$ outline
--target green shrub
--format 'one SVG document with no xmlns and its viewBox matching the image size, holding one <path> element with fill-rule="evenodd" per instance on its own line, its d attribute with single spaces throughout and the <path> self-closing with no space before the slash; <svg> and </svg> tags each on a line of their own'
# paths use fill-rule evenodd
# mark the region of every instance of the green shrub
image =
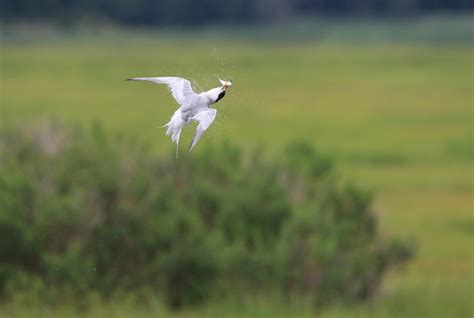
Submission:
<svg viewBox="0 0 474 318">
<path fill-rule="evenodd" d="M 411 258 L 412 250 L 406 243 L 381 238 L 377 233 L 377 225 L 370 208 L 371 195 L 353 186 L 341 185 L 329 160 L 304 143 L 293 143 L 283 152 L 270 157 L 259 149 L 245 153 L 235 145 L 203 143 L 201 149 L 176 160 L 173 154 L 156 157 L 147 145 L 132 138 L 117 137 L 111 138 L 97 125 L 87 131 L 52 122 L 35 129 L 2 131 L 0 137 L 0 290 L 4 298 L 26 290 L 35 290 L 40 297 L 53 302 L 61 297 L 79 298 L 93 291 L 105 297 L 121 291 L 153 290 L 164 296 L 170 306 L 175 308 L 203 301 L 225 290 L 229 293 L 247 291 L 258 292 L 279 291 L 291 296 L 305 295 L 313 298 L 316 304 L 325 304 L 332 301 L 354 301 L 366 299 L 373 295 L 388 267 Z"/>
</svg>

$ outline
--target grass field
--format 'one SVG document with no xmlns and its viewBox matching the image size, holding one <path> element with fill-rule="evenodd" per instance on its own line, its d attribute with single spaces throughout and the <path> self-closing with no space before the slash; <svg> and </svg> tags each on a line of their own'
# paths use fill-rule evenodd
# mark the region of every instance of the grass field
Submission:
<svg viewBox="0 0 474 318">
<path fill-rule="evenodd" d="M 164 124 L 175 109 L 175 103 L 164 87 L 140 83 L 123 82 L 125 78 L 136 76 L 179 75 L 195 80 L 198 88 L 206 89 L 217 85 L 217 77 L 232 78 L 235 86 L 217 106 L 219 116 L 201 143 L 211 143 L 221 139 L 228 139 L 247 147 L 260 143 L 271 151 L 285 145 L 288 140 L 303 138 L 315 144 L 319 150 L 335 157 L 341 175 L 376 191 L 374 209 L 379 216 L 382 235 L 415 239 L 418 247 L 416 258 L 405 269 L 389 274 L 377 298 L 369 304 L 348 308 L 330 308 L 317 314 L 326 317 L 473 317 L 474 286 L 473 117 L 473 61 L 471 48 L 465 45 L 451 46 L 402 44 L 356 44 L 284 42 L 258 43 L 228 40 L 199 42 L 183 38 L 162 40 L 159 36 L 127 41 L 66 41 L 7 43 L 1 47 L 1 76 L 0 125 L 29 125 L 43 118 L 53 117 L 86 123 L 100 119 L 110 131 L 136 134 L 151 141 L 158 152 L 168 152 L 172 146 L 158 126 Z M 180 313 L 179 317 L 233 317 L 250 316 L 263 317 L 314 316 L 314 312 L 306 306 L 287 307 L 276 302 L 250 301 L 242 303 L 214 304 Z M 90 313 L 91 317 L 169 315 L 158 302 L 145 309 L 134 309 L 122 303 L 99 306 Z M 0 316 L 24 316 L 28 309 L 5 303 L 0 310 Z M 66 308 L 56 312 L 38 308 L 39 312 L 31 312 L 31 317 L 75 315 Z M 191 139 L 189 128 L 183 137 L 183 148 Z"/>
</svg>

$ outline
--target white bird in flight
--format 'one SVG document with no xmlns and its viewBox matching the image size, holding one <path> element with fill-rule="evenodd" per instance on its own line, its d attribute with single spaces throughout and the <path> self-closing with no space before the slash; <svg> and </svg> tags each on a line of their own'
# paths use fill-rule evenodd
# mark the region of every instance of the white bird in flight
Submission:
<svg viewBox="0 0 474 318">
<path fill-rule="evenodd" d="M 145 81 L 160 84 L 166 84 L 174 98 L 180 106 L 175 112 L 170 121 L 162 127 L 167 127 L 166 135 L 171 136 L 172 141 L 176 143 L 176 155 L 178 158 L 178 150 L 179 140 L 182 128 L 192 121 L 197 121 L 198 125 L 190 146 L 188 151 L 191 151 L 214 120 L 217 112 L 217 110 L 208 106 L 217 102 L 224 97 L 228 88 L 232 86 L 232 82 L 219 79 L 221 86 L 209 90 L 201 93 L 195 93 L 189 80 L 178 77 L 139 77 L 126 79 L 128 80 Z"/>
</svg>

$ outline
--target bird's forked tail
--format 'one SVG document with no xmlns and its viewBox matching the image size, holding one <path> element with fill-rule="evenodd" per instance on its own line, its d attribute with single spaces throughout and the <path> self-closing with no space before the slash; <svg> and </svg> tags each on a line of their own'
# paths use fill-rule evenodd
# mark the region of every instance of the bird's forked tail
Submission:
<svg viewBox="0 0 474 318">
<path fill-rule="evenodd" d="M 167 127 L 166 135 L 171 136 L 172 141 L 176 143 L 176 158 L 178 158 L 179 140 L 181 132 L 182 129 L 184 125 L 184 121 L 182 119 L 181 114 L 177 111 L 172 117 L 170 121 L 161 128 L 166 127 Z"/>
</svg>

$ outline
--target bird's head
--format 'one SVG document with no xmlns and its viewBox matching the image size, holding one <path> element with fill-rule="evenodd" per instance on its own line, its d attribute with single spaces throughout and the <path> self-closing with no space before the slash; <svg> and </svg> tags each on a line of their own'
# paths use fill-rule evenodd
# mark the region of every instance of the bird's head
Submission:
<svg viewBox="0 0 474 318">
<path fill-rule="evenodd" d="M 227 81 L 220 79 L 219 80 L 222 85 L 221 89 L 224 91 L 228 90 L 226 89 L 232 86 L 232 80 Z"/>
</svg>

